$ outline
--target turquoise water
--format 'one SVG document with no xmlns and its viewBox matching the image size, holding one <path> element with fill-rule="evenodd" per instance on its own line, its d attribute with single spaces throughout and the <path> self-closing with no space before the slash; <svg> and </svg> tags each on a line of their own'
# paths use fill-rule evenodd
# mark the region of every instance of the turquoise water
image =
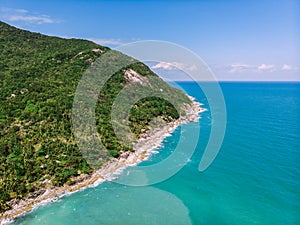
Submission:
<svg viewBox="0 0 300 225">
<path fill-rule="evenodd" d="M 200 136 L 196 150 L 191 158 L 187 163 L 177 174 L 162 182 L 148 187 L 131 187 L 112 182 L 106 182 L 94 188 L 90 188 L 63 198 L 57 202 L 40 207 L 18 220 L 14 224 L 47 224 L 51 225 L 70 224 L 163 224 L 260 224 L 300 224 L 300 165 L 300 83 L 220 83 L 225 97 L 228 121 L 225 138 L 220 152 L 215 160 L 209 168 L 203 172 L 198 172 L 198 166 L 210 133 L 212 122 L 210 109 L 202 114 Z M 191 123 L 182 126 L 175 131 L 172 136 L 165 139 L 162 148 L 146 162 L 141 165 L 150 165 L 156 163 L 169 156 L 174 149 L 182 131 L 182 138 L 189 149 L 188 141 L 197 124 Z M 178 83 L 189 94 L 194 96 L 209 109 L 206 98 L 196 85 L 192 83 Z M 119 176 L 126 176 L 126 172 Z"/>
</svg>

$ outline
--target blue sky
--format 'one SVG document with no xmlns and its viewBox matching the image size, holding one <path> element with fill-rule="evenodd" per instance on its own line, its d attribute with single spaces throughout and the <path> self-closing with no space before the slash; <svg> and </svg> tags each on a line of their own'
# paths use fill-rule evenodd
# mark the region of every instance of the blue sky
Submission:
<svg viewBox="0 0 300 225">
<path fill-rule="evenodd" d="M 196 53 L 210 66 L 218 80 L 267 80 L 271 81 L 278 80 L 300 80 L 300 1 L 294 0 L 229 0 L 169 1 L 142 1 L 134 0 L 128 1 L 72 0 L 45 0 L 41 1 L 31 0 L 0 0 L 0 20 L 22 28 L 46 34 L 67 37 L 75 37 L 91 39 L 101 44 L 112 47 L 125 43 L 141 40 L 160 40 L 173 42 L 188 48 Z M 160 70 L 170 70 L 163 63 Z"/>
</svg>

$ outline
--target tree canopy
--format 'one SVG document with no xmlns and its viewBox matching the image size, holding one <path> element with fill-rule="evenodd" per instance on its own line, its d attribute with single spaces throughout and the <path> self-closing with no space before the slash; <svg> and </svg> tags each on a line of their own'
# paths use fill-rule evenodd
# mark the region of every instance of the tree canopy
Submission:
<svg viewBox="0 0 300 225">
<path fill-rule="evenodd" d="M 74 137 L 71 118 L 72 106 L 76 88 L 85 70 L 100 56 L 111 49 L 86 40 L 52 37 L 15 28 L 0 21 L 0 158 L 0 211 L 4 211 L 9 209 L 7 202 L 12 199 L 25 197 L 43 186 L 45 180 L 51 181 L 51 185 L 60 186 L 68 183 L 71 177 L 84 173 L 90 173 L 94 171 L 82 156 Z M 112 157 L 119 157 L 121 151 L 133 151 L 130 146 L 126 146 L 118 140 L 114 132 L 111 121 L 111 108 L 116 97 L 128 81 L 124 76 L 124 69 L 114 73 L 99 94 L 95 111 L 97 128 L 100 137 Z M 154 117 L 159 117 L 164 123 L 178 118 L 181 112 L 177 112 L 173 105 L 161 98 L 155 97 L 149 97 L 138 101 L 130 111 L 130 129 L 137 136 L 151 128 L 149 124 Z M 179 99 L 180 104 L 191 103 L 189 99 L 180 91 L 164 83 L 164 90 L 175 98 Z M 125 69 L 131 69 L 137 72 L 142 76 L 156 76 L 147 66 L 140 62 L 136 62 Z"/>
</svg>

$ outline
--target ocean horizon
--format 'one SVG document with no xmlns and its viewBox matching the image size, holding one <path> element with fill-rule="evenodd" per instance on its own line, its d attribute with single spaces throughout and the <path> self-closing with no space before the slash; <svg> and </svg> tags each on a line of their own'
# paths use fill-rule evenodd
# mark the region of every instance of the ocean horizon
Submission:
<svg viewBox="0 0 300 225">
<path fill-rule="evenodd" d="M 196 123 L 183 124 L 174 131 L 171 136 L 165 138 L 160 149 L 146 161 L 142 162 L 139 166 L 144 166 L 158 163 L 172 154 L 179 140 L 182 140 L 186 149 L 191 148 L 189 139 L 200 124 L 200 133 L 198 143 L 193 154 L 178 173 L 163 182 L 143 187 L 135 187 L 123 185 L 113 181 L 104 182 L 98 186 L 86 189 L 64 197 L 55 202 L 38 207 L 31 212 L 17 219 L 13 224 L 40 224 L 54 225 L 67 224 L 132 224 L 192 224 L 196 225 L 207 224 L 300 224 L 300 180 L 299 152 L 300 148 L 300 82 L 220 82 L 226 105 L 227 119 L 227 127 L 223 143 L 219 153 L 209 168 L 202 172 L 197 169 L 209 138 L 213 121 L 207 98 L 196 83 L 190 82 L 177 82 L 176 86 L 180 88 L 200 102 L 207 111 L 201 113 L 201 120 Z M 126 178 L 126 170 L 118 176 Z"/>
</svg>

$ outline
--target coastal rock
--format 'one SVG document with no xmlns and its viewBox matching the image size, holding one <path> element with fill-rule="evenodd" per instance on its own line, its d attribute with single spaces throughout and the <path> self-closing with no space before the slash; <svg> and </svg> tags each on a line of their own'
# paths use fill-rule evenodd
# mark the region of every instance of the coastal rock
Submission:
<svg viewBox="0 0 300 225">
<path fill-rule="evenodd" d="M 98 48 L 96 49 L 91 50 L 96 53 L 103 53 L 104 51 Z"/>
</svg>

